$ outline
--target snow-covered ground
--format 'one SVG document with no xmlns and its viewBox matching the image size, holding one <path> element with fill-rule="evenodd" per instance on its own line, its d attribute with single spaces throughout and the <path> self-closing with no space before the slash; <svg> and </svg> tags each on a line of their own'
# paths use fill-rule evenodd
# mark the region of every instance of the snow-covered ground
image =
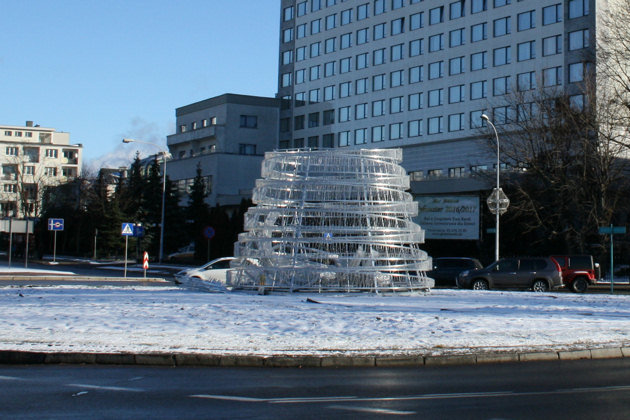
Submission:
<svg viewBox="0 0 630 420">
<path fill-rule="evenodd" d="M 365 353 L 379 355 L 418 353 L 425 355 L 485 351 L 572 349 L 630 345 L 630 295 L 545 293 L 456 290 L 433 290 L 430 294 L 392 295 L 354 294 L 350 295 L 329 294 L 259 295 L 243 293 L 209 293 L 175 287 L 87 287 L 76 286 L 32 287 L 3 286 L 0 282 L 0 350 L 16 350 L 61 352 L 180 352 L 253 355 L 320 355 Z"/>
</svg>

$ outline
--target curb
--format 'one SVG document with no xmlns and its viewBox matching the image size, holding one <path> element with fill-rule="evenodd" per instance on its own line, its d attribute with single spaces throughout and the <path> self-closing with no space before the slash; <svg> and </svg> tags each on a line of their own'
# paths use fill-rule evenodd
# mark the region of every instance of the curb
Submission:
<svg viewBox="0 0 630 420">
<path fill-rule="evenodd" d="M 436 356 L 410 355 L 377 356 L 371 355 L 349 356 L 301 356 L 279 355 L 271 356 L 162 353 L 52 353 L 4 350 L 0 351 L 0 365 L 65 364 L 130 365 L 155 366 L 255 367 L 282 368 L 346 368 L 369 367 L 426 367 L 473 365 L 497 363 L 517 363 L 521 362 L 613 359 L 630 358 L 630 346 L 620 348 L 602 348 L 568 351 L 560 351 L 497 353 L 460 354 Z"/>
</svg>

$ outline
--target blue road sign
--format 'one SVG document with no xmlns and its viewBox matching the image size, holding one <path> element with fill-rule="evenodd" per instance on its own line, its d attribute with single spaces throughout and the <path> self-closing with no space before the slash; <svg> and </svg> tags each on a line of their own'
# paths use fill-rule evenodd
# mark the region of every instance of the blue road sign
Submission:
<svg viewBox="0 0 630 420">
<path fill-rule="evenodd" d="M 121 234 L 124 236 L 133 236 L 134 232 L 134 224 L 132 223 L 122 223 L 122 230 Z"/>
<path fill-rule="evenodd" d="M 213 227 L 209 226 L 208 226 L 204 228 L 203 233 L 204 237 L 207 239 L 212 239 L 215 235 L 215 231 Z"/>
<path fill-rule="evenodd" d="M 48 230 L 51 231 L 63 231 L 64 229 L 64 219 L 50 218 L 48 220 Z"/>
<path fill-rule="evenodd" d="M 134 225 L 134 231 L 133 236 L 136 237 L 143 237 L 145 233 L 145 230 L 143 226 L 139 225 Z"/>
<path fill-rule="evenodd" d="M 625 234 L 626 232 L 626 227 L 624 226 L 616 226 L 610 225 L 612 226 L 607 226 L 599 227 L 599 233 L 602 234 Z"/>
</svg>

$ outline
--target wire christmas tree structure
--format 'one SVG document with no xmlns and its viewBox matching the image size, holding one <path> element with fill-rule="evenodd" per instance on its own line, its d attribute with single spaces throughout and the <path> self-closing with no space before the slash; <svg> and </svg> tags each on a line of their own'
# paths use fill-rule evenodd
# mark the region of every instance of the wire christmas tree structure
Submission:
<svg viewBox="0 0 630 420">
<path fill-rule="evenodd" d="M 431 259 L 418 245 L 424 243 L 424 230 L 411 220 L 418 213 L 418 206 L 409 193 L 409 177 L 400 164 L 402 157 L 402 149 L 362 149 L 348 150 L 330 149 L 320 150 L 298 149 L 295 150 L 267 152 L 253 194 L 254 206 L 247 211 L 244 222 L 245 232 L 240 234 L 235 245 L 235 258 L 228 273 L 228 284 L 235 288 L 292 291 L 370 291 L 374 292 L 427 290 L 433 287 L 433 280 L 425 275 L 432 267 Z"/>
</svg>

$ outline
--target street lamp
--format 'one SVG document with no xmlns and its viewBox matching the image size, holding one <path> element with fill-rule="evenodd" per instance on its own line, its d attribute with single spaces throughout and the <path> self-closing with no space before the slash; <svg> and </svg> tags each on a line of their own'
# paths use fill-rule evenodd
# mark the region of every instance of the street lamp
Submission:
<svg viewBox="0 0 630 420">
<path fill-rule="evenodd" d="M 166 186 L 166 162 L 167 158 L 170 154 L 167 150 L 163 149 L 157 144 L 134 139 L 128 138 L 123 138 L 122 141 L 124 143 L 132 143 L 132 142 L 145 144 L 153 146 L 158 148 L 163 156 L 163 170 L 162 193 L 161 216 L 160 236 L 160 240 L 158 261 L 161 263 L 163 259 L 164 241 L 165 206 Z"/>
<path fill-rule="evenodd" d="M 491 212 L 495 213 L 496 219 L 495 246 L 495 261 L 499 261 L 499 216 L 506 212 L 509 205 L 509 200 L 500 187 L 500 151 L 498 134 L 495 126 L 486 114 L 482 114 L 481 119 L 486 121 L 493 129 L 495 134 L 497 149 L 496 155 L 497 159 L 496 168 L 496 187 L 491 195 L 487 200 L 488 205 Z"/>
</svg>

